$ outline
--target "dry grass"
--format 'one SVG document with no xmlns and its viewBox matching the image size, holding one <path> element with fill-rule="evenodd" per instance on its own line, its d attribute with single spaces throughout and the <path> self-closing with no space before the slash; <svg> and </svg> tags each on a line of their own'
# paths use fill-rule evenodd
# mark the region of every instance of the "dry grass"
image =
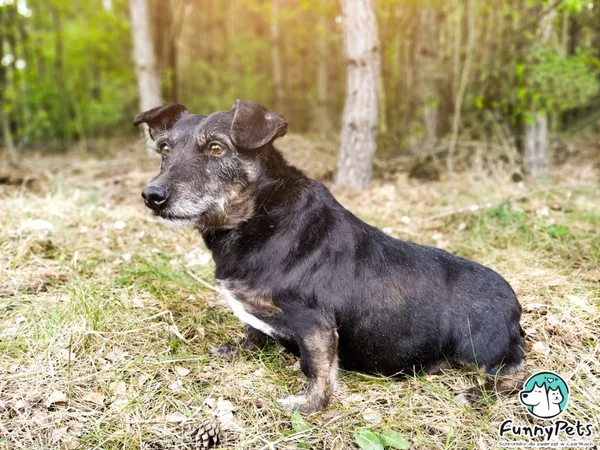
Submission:
<svg viewBox="0 0 600 450">
<path fill-rule="evenodd" d="M 304 381 L 294 358 L 273 345 L 263 352 L 244 354 L 240 360 L 226 362 L 210 357 L 210 347 L 241 337 L 242 328 L 212 292 L 185 273 L 189 270 L 202 279 L 212 282 L 213 265 L 198 235 L 188 230 L 171 230 L 147 214 L 139 198 L 140 188 L 151 178 L 158 162 L 120 156 L 118 160 L 63 159 L 34 159 L 27 161 L 40 181 L 31 189 L 0 186 L 0 395 L 0 449 L 150 449 L 193 448 L 190 431 L 208 417 L 219 414 L 227 429 L 223 448 L 264 449 L 302 448 L 329 449 L 354 448 L 353 433 L 359 428 L 399 431 L 415 448 L 497 449 L 497 426 L 505 417 L 531 424 L 515 395 L 499 398 L 489 395 L 473 408 L 454 403 L 454 394 L 481 381 L 476 374 L 454 371 L 396 382 L 342 371 L 340 390 L 329 408 L 305 419 L 309 430 L 295 434 L 291 428 L 291 414 L 278 408 L 274 400 L 303 388 Z M 527 332 L 528 370 L 547 369 L 560 372 L 572 388 L 566 419 L 596 423 L 596 439 L 600 434 L 600 365 L 598 361 L 598 331 L 600 327 L 600 228 L 599 187 L 593 171 L 572 168 L 551 186 L 528 187 L 465 176 L 451 183 L 411 184 L 401 177 L 395 183 L 377 184 L 366 194 L 335 193 L 343 204 L 366 220 L 401 238 L 440 246 L 493 267 L 511 281 L 524 307 L 523 324 Z M 333 168 L 335 145 L 292 136 L 280 144 L 293 162 L 319 175 Z"/>
</svg>

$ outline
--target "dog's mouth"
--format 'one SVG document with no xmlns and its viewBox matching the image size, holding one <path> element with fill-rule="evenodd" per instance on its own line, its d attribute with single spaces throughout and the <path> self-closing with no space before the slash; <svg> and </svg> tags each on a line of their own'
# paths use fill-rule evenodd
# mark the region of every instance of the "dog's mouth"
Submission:
<svg viewBox="0 0 600 450">
<path fill-rule="evenodd" d="M 186 222 L 193 222 L 197 220 L 201 217 L 201 214 L 193 215 L 180 215 L 174 214 L 168 211 L 158 210 L 152 210 L 153 215 L 158 216 L 166 220 L 175 222 L 179 221 Z"/>
</svg>

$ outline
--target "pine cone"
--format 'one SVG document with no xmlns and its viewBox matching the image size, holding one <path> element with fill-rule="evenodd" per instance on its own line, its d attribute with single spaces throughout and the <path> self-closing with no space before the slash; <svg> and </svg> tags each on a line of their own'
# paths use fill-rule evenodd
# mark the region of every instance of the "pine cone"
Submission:
<svg viewBox="0 0 600 450">
<path fill-rule="evenodd" d="M 200 424 L 200 426 L 190 434 L 194 443 L 194 449 L 199 450 L 210 449 L 210 448 L 219 444 L 222 437 L 220 427 L 217 421 L 213 419 L 209 419 Z"/>
</svg>

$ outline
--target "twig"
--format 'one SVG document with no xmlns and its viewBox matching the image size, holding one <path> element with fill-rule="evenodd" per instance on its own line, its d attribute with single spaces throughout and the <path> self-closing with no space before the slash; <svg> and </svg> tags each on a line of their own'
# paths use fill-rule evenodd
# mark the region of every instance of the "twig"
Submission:
<svg viewBox="0 0 600 450">
<path fill-rule="evenodd" d="M 163 324 L 162 322 L 160 323 L 156 323 L 145 327 L 128 330 L 120 331 L 105 331 L 85 330 L 85 335 L 97 335 L 101 336 L 108 335 L 120 335 L 137 333 L 151 329 L 159 326 Z"/>
<path fill-rule="evenodd" d="M 297 432 L 287 436 L 282 437 L 272 442 L 268 442 L 267 445 L 263 446 L 260 450 L 266 450 L 267 448 L 272 449 L 276 449 L 275 444 L 277 444 L 281 442 L 285 442 L 292 441 L 296 440 L 297 438 L 304 437 L 307 435 L 310 430 L 305 430 L 303 431 Z"/>
<path fill-rule="evenodd" d="M 218 292 L 217 288 L 199 277 L 189 270 L 189 269 L 185 271 L 190 277 L 200 284 L 207 288 L 216 292 Z"/>
<path fill-rule="evenodd" d="M 446 162 L 448 177 L 451 178 L 453 174 L 453 158 L 458 138 L 461 115 L 461 111 L 469 78 L 469 74 L 472 62 L 475 41 L 474 0 L 469 0 L 467 6 L 468 37 L 467 40 L 467 53 L 465 63 L 462 72 L 458 91 L 456 95 L 454 115 L 452 129 L 451 139 L 447 155 Z"/>
<path fill-rule="evenodd" d="M 467 207 L 464 207 L 442 213 L 425 218 L 424 220 L 429 221 L 453 216 L 459 214 L 479 211 L 496 207 L 506 202 L 523 200 L 542 191 L 538 191 L 534 191 L 524 194 L 516 196 L 510 196 L 496 202 L 492 202 L 478 205 L 474 204 Z"/>
</svg>

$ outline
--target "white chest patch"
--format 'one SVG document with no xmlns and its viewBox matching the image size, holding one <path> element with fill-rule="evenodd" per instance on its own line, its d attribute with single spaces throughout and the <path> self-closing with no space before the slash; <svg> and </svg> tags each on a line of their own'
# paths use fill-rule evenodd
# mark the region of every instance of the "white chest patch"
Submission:
<svg viewBox="0 0 600 450">
<path fill-rule="evenodd" d="M 270 325 L 259 319 L 246 311 L 242 302 L 238 301 L 230 290 L 224 287 L 222 283 L 217 282 L 217 289 L 221 295 L 227 302 L 233 313 L 239 320 L 264 333 L 271 337 L 274 337 L 280 334 Z"/>
</svg>

